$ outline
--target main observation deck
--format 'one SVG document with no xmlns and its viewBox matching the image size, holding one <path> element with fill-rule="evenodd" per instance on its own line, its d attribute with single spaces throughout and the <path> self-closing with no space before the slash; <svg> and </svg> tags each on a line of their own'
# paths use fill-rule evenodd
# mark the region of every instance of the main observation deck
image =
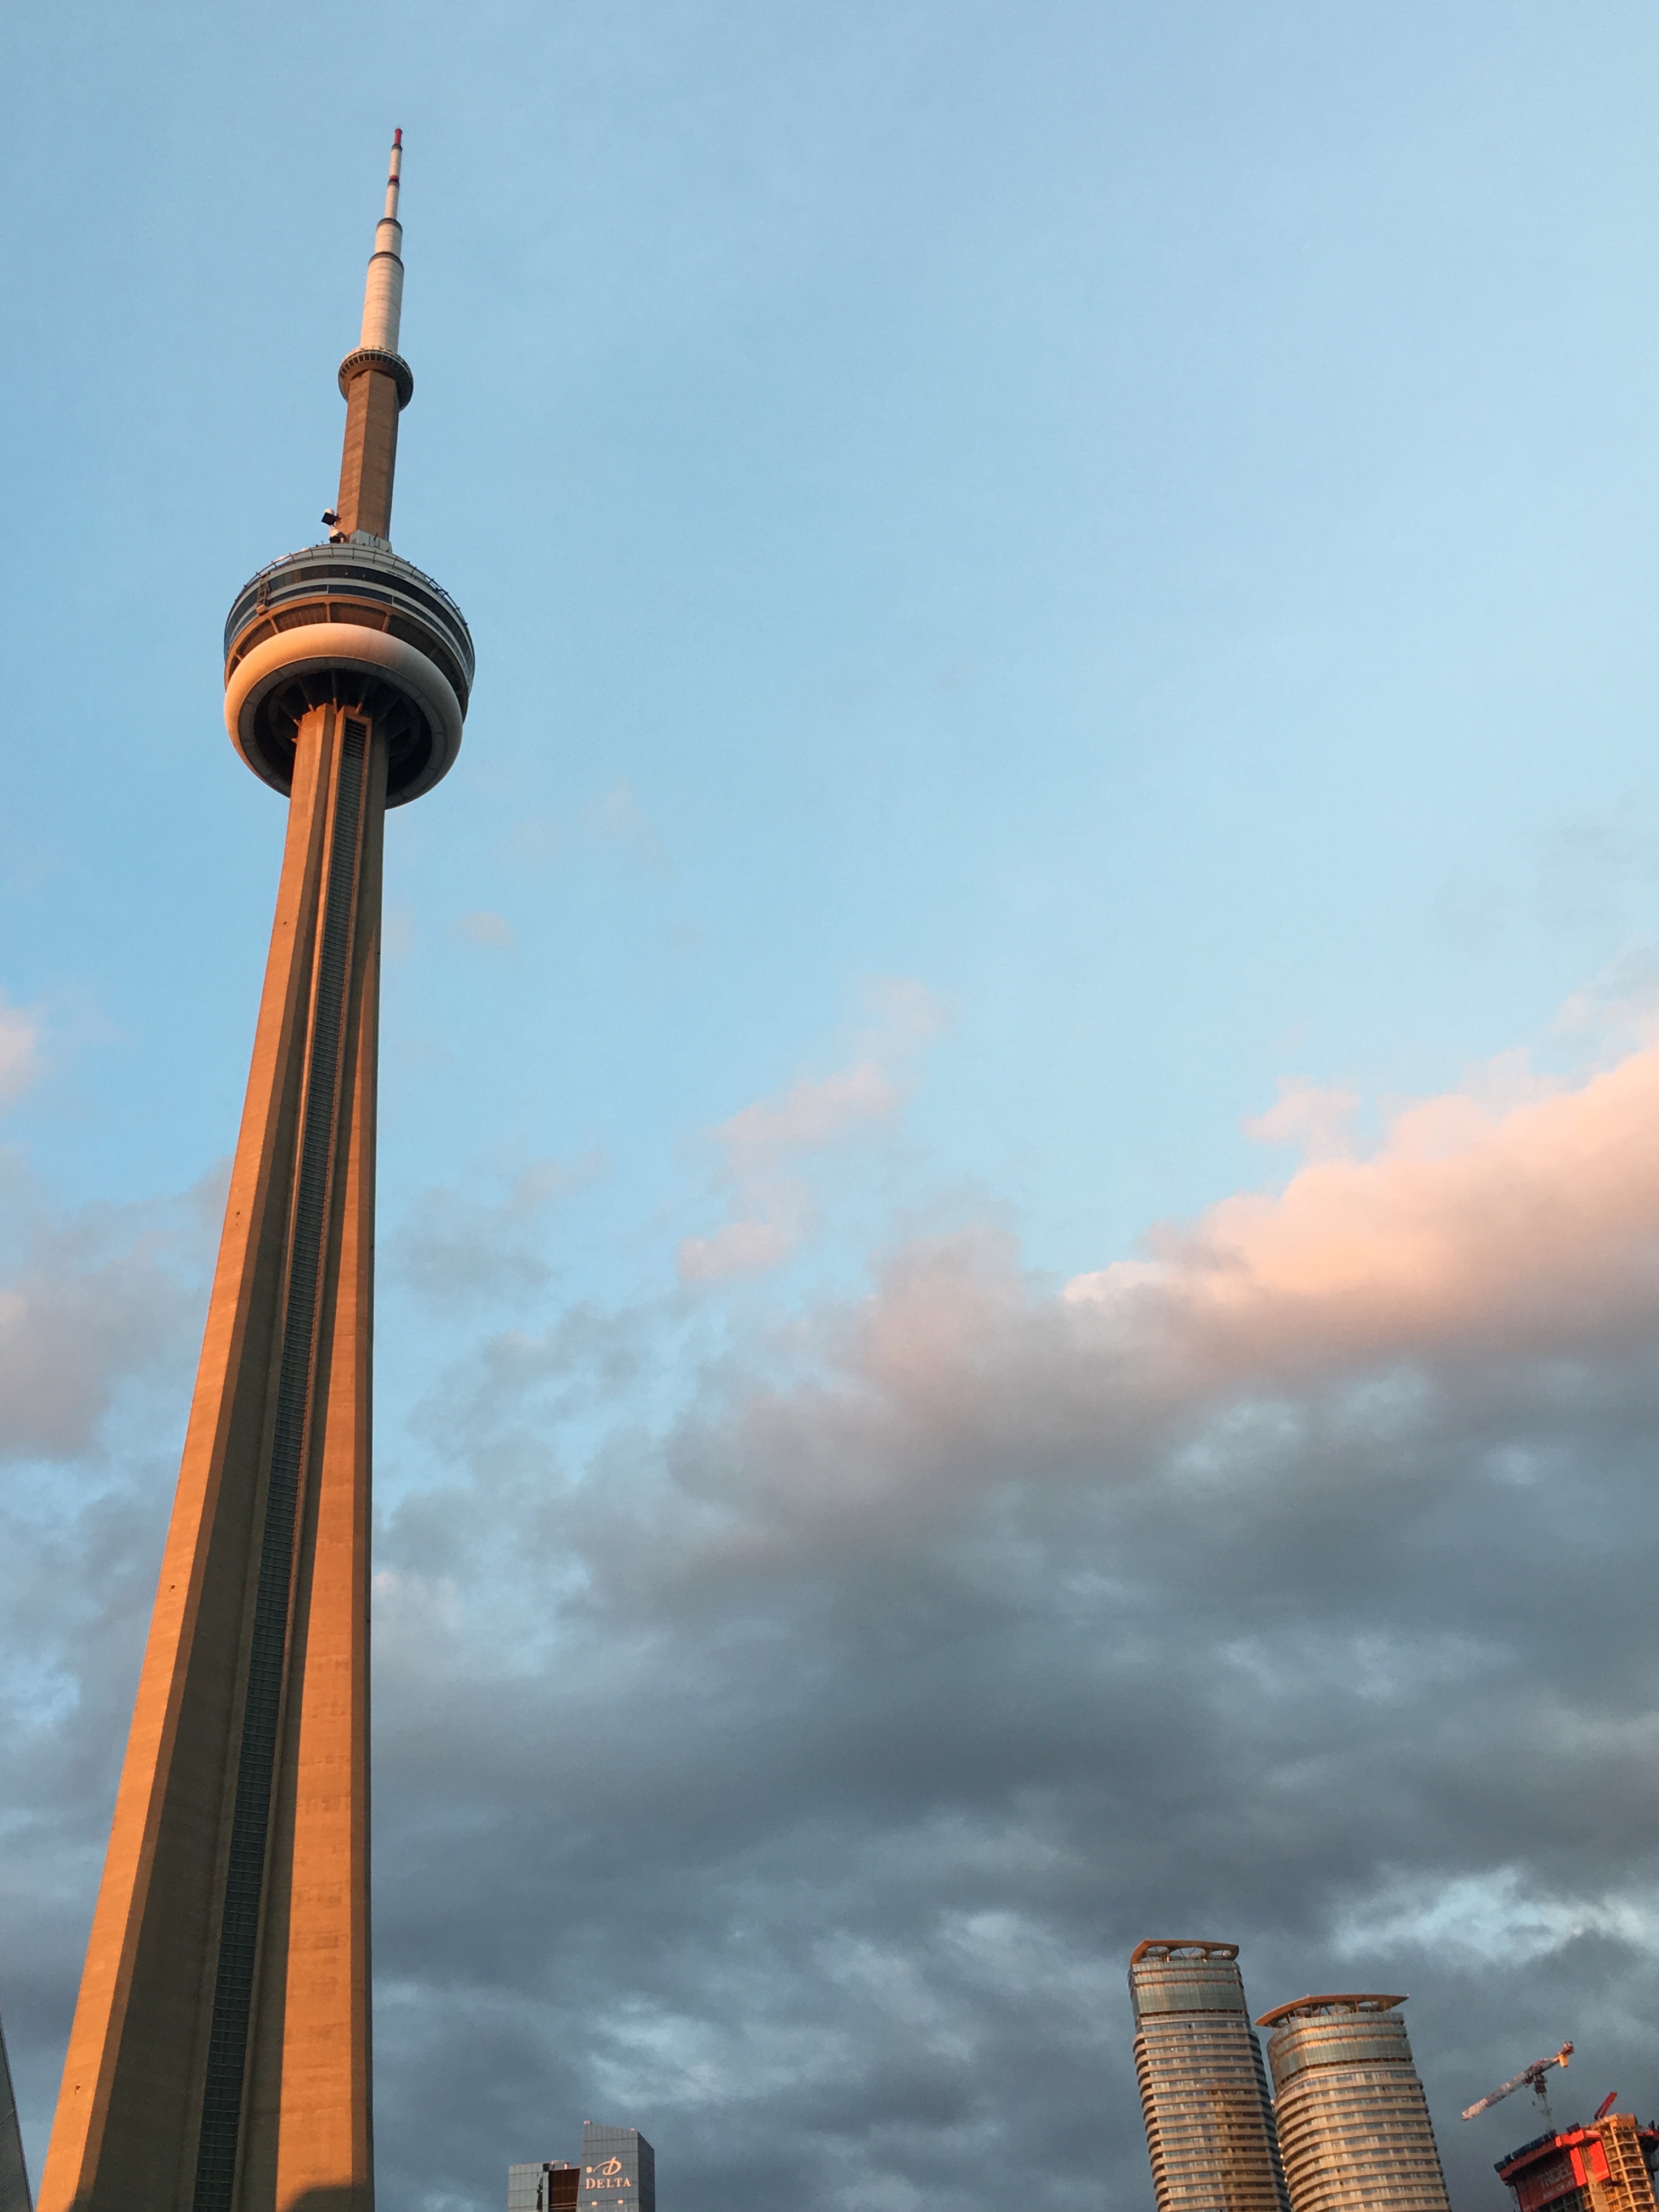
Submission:
<svg viewBox="0 0 1659 2212">
<path fill-rule="evenodd" d="M 283 556 L 258 572 L 237 595 L 225 625 L 226 721 L 233 741 L 255 775 L 285 795 L 291 787 L 298 724 L 308 708 L 329 700 L 368 708 L 388 738 L 387 805 L 407 803 L 437 783 L 455 758 L 475 672 L 473 639 L 458 605 L 433 579 L 378 544 L 321 544 Z"/>
</svg>

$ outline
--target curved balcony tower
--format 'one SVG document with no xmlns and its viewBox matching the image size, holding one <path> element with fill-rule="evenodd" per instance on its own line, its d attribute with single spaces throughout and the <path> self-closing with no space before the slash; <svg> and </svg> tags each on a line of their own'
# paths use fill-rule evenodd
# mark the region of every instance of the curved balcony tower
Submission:
<svg viewBox="0 0 1659 2212">
<path fill-rule="evenodd" d="M 1261 2050 L 1250 2027 L 1236 1943 L 1193 1939 L 1147 1939 L 1131 1953 L 1129 1980 L 1135 2027 L 1133 2054 L 1154 2184 L 1156 2212 L 1290 2212 Z"/>
<path fill-rule="evenodd" d="M 225 717 L 232 743 L 257 776 L 287 798 L 287 836 L 252 1061 L 177 1491 L 40 2199 L 40 2212 L 368 2212 L 374 2192 L 370 2110 L 368 1638 L 374 1151 L 382 851 L 385 811 L 428 791 L 456 757 L 474 670 L 468 625 L 445 592 L 391 550 L 390 529 L 398 425 L 414 380 L 398 349 L 402 288 L 399 132 L 368 272 L 361 339 L 338 371 L 347 415 L 339 492 L 327 542 L 275 561 L 237 594 L 225 632 Z"/>
<path fill-rule="evenodd" d="M 1272 2030 L 1267 2050 L 1291 2212 L 1449 2212 L 1447 2192 L 1428 2109 L 1399 2009 L 1407 1998 L 1382 1992 L 1310 1996 L 1261 2015 L 1256 2026 Z"/>
</svg>

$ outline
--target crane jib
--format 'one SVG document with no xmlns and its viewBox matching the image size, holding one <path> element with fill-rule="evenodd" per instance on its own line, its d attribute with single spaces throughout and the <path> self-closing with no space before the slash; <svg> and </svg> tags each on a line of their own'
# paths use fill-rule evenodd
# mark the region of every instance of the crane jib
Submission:
<svg viewBox="0 0 1659 2212">
<path fill-rule="evenodd" d="M 1567 2040 L 1553 2056 L 1533 2063 L 1516 2076 L 1465 2110 L 1461 2117 L 1466 2121 L 1473 2119 L 1519 2088 L 1530 2086 L 1542 2100 L 1547 2097 L 1542 2078 L 1553 2066 L 1567 2067 L 1575 2046 Z"/>
</svg>

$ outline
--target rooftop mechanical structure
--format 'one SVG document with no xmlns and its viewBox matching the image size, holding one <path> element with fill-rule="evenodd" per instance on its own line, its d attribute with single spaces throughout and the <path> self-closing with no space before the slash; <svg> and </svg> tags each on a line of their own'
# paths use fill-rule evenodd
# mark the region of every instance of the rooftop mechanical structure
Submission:
<svg viewBox="0 0 1659 2212">
<path fill-rule="evenodd" d="M 339 367 L 346 423 L 337 506 L 325 515 L 329 540 L 272 562 L 237 594 L 224 635 L 225 718 L 232 742 L 253 773 L 288 800 L 283 866 L 246 1102 L 173 1508 L 40 2200 L 48 2212 L 372 2212 L 368 1850 L 368 1565 L 375 1122 L 383 830 L 386 811 L 428 792 L 456 758 L 474 673 L 473 642 L 454 601 L 389 542 L 398 422 L 414 380 L 398 350 L 403 276 L 398 132 L 369 267 L 360 341 Z"/>
</svg>

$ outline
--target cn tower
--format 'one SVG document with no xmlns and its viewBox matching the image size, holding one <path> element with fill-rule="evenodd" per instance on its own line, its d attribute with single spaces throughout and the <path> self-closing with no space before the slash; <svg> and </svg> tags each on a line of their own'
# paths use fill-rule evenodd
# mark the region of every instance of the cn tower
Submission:
<svg viewBox="0 0 1659 2212">
<path fill-rule="evenodd" d="M 177 1490 L 40 2200 L 40 2212 L 362 2212 L 373 2206 L 368 1848 L 368 1616 L 376 1066 L 384 815 L 435 785 L 456 757 L 474 668 L 471 635 L 454 602 L 389 544 L 398 423 L 414 383 L 398 348 L 402 283 L 399 131 L 368 271 L 361 340 L 339 367 L 347 428 L 330 540 L 272 562 L 237 595 L 225 629 L 225 717 L 232 742 L 254 775 L 289 799 L 285 848 L 248 1086 Z"/>
</svg>

